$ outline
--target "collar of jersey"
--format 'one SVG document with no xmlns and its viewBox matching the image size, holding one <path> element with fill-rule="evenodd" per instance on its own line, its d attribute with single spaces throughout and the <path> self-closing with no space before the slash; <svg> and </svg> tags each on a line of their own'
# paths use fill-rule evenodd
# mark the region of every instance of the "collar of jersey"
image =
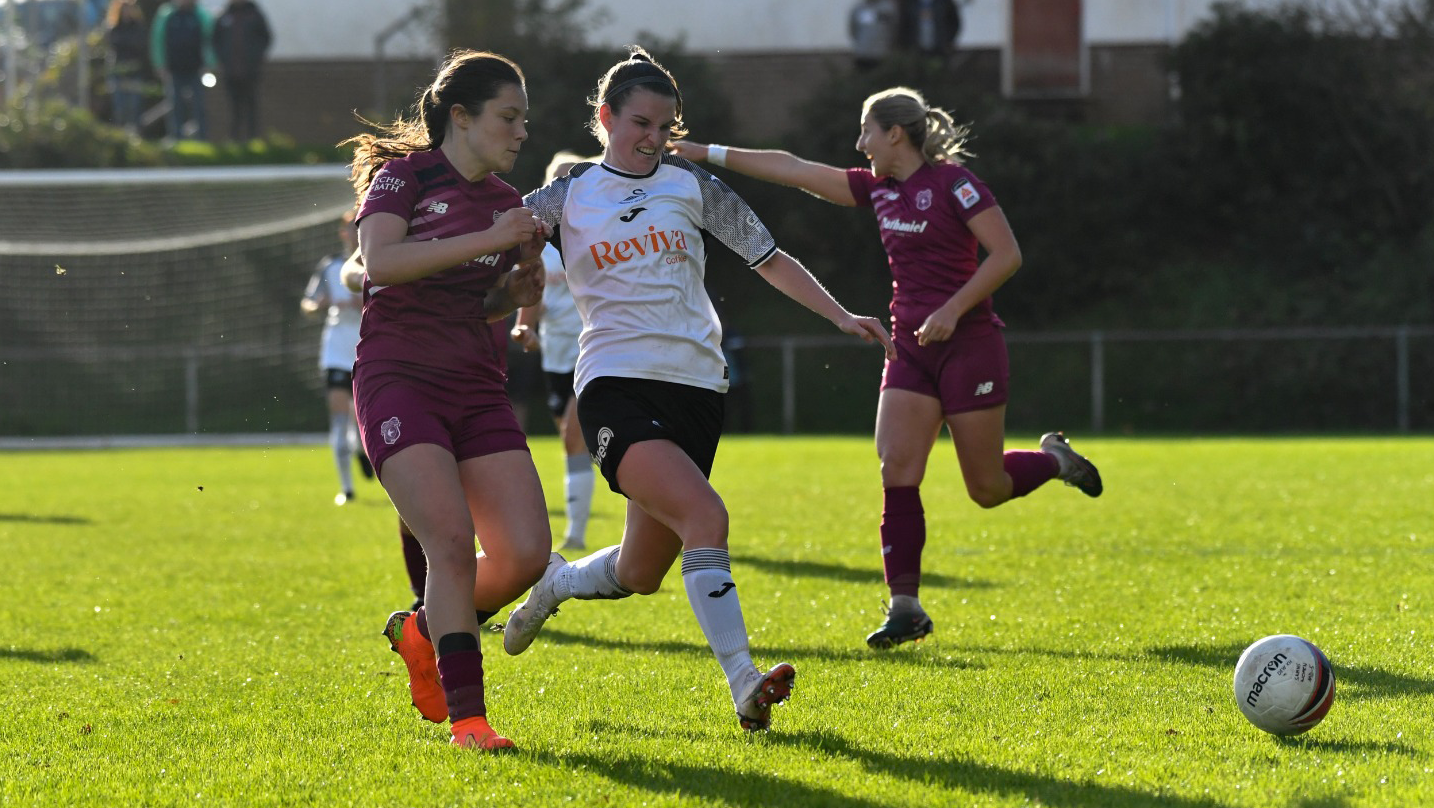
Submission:
<svg viewBox="0 0 1434 808">
<path fill-rule="evenodd" d="M 661 158 L 652 171 L 647 174 L 642 175 L 625 172 L 609 165 L 606 161 L 602 161 L 600 164 L 603 169 L 609 172 L 625 178 L 634 179 L 645 179 L 654 175 L 662 163 Z"/>
</svg>

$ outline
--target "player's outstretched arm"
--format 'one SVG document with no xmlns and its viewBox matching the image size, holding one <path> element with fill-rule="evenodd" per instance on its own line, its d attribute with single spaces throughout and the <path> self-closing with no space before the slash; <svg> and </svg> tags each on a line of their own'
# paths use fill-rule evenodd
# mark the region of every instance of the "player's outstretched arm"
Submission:
<svg viewBox="0 0 1434 808">
<path fill-rule="evenodd" d="M 801 189 L 830 202 L 848 207 L 856 205 L 844 170 L 826 164 L 809 161 L 782 150 L 759 150 L 703 144 L 691 141 L 676 141 L 669 144 L 669 150 L 678 156 L 693 161 L 705 161 L 711 164 L 725 167 L 754 178 Z"/>
<path fill-rule="evenodd" d="M 841 306 L 819 282 L 796 260 L 778 249 L 769 259 L 757 267 L 757 271 L 773 286 L 797 302 L 829 320 L 844 332 L 860 337 L 865 341 L 879 343 L 884 349 L 888 359 L 895 359 L 896 353 L 889 335 L 878 318 L 854 315 Z"/>
</svg>

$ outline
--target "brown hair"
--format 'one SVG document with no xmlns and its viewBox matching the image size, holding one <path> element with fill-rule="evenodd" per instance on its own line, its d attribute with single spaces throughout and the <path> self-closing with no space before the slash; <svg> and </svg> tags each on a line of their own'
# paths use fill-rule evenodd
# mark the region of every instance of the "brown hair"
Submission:
<svg viewBox="0 0 1434 808">
<path fill-rule="evenodd" d="M 883 131 L 895 126 L 901 126 L 914 146 L 919 150 L 927 163 L 948 162 L 960 165 L 964 158 L 975 156 L 965 145 L 972 135 L 968 124 L 956 124 L 950 114 L 942 108 L 929 106 L 920 92 L 906 87 L 895 87 L 870 95 L 863 104 L 863 119 L 869 113 Z"/>
<path fill-rule="evenodd" d="M 601 124 L 599 115 L 601 107 L 606 103 L 614 113 L 620 112 L 622 107 L 638 87 L 676 100 L 676 114 L 671 136 L 674 140 L 687 134 L 682 119 L 683 101 L 675 79 L 668 70 L 658 63 L 640 46 L 630 45 L 628 58 L 611 66 L 599 81 L 595 94 L 587 100 L 594 112 L 588 126 L 590 131 L 605 147 L 607 143 L 606 131 Z"/>
<path fill-rule="evenodd" d="M 525 83 L 524 75 L 516 63 L 496 53 L 467 50 L 459 50 L 452 53 L 440 68 L 432 84 L 421 92 L 416 101 L 411 118 L 399 118 L 389 125 L 378 125 L 362 119 L 380 130 L 380 135 L 364 133 L 340 142 L 340 146 L 353 144 L 354 156 L 351 166 L 351 179 L 361 201 L 373 178 L 387 161 L 441 146 L 450 120 L 452 107 L 458 104 L 477 117 L 486 102 L 498 96 L 505 86 L 515 84 L 522 88 Z"/>
</svg>

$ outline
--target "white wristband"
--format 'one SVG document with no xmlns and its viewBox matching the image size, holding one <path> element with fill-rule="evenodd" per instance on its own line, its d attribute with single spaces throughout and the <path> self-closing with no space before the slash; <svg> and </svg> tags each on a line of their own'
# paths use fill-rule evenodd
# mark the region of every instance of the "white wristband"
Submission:
<svg viewBox="0 0 1434 808">
<path fill-rule="evenodd" d="M 728 149 L 726 146 L 712 144 L 707 147 L 707 163 L 721 167 L 725 167 L 727 159 Z"/>
</svg>

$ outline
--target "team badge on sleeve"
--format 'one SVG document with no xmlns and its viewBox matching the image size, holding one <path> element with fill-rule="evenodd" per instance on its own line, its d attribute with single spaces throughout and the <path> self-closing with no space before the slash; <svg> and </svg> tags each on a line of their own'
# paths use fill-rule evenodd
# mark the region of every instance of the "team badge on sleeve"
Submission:
<svg viewBox="0 0 1434 808">
<path fill-rule="evenodd" d="M 964 209 L 969 209 L 981 201 L 981 196 L 978 190 L 974 186 L 969 179 L 961 179 L 952 186 L 952 193 L 958 200 Z"/>
</svg>

